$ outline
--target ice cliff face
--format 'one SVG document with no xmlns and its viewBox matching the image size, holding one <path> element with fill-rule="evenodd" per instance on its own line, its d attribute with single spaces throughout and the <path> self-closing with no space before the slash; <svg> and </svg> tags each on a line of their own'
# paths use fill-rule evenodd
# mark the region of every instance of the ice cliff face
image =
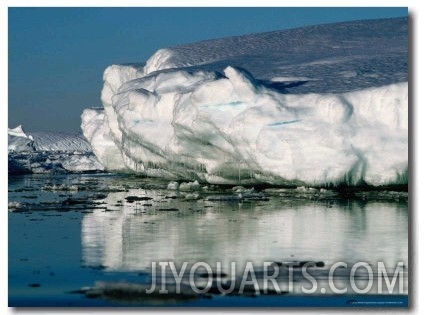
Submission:
<svg viewBox="0 0 429 315">
<path fill-rule="evenodd" d="M 82 129 L 94 152 L 107 169 L 114 171 L 131 171 L 164 178 L 195 180 L 212 183 L 236 184 L 259 183 L 320 185 L 345 183 L 352 185 L 363 184 L 378 185 L 408 182 L 408 83 L 407 18 L 399 18 L 334 24 L 207 41 L 158 51 L 143 65 L 112 65 L 105 70 L 101 99 L 104 109 L 86 109 L 82 115 Z"/>
</svg>

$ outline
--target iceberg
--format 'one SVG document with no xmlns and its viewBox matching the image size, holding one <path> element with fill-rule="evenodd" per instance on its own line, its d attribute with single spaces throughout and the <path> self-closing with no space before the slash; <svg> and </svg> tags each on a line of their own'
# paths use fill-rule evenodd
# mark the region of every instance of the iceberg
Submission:
<svg viewBox="0 0 429 315">
<path fill-rule="evenodd" d="M 8 151 L 22 152 L 23 151 L 51 151 L 72 152 L 76 151 L 83 152 L 92 152 L 91 146 L 81 134 L 76 134 L 60 132 L 31 132 L 31 134 L 25 132 L 21 124 L 15 128 L 8 128 Z"/>
<path fill-rule="evenodd" d="M 8 128 L 8 151 L 22 152 L 26 152 L 33 151 L 35 150 L 34 144 L 33 146 L 34 141 L 33 137 L 31 135 L 27 135 L 24 131 L 21 125 L 20 125 L 15 128 Z"/>
<path fill-rule="evenodd" d="M 285 185 L 323 186 L 328 185 L 383 185 L 408 184 L 408 18 L 395 18 L 330 24 L 206 41 L 159 50 L 144 64 L 111 65 L 103 74 L 104 85 L 101 94 L 102 107 L 83 111 L 81 128 L 94 153 L 107 170 L 138 173 L 173 180 L 197 181 L 201 183 L 243 185 L 263 183 Z"/>
<path fill-rule="evenodd" d="M 48 132 L 38 132 L 26 133 L 21 125 L 15 128 L 8 128 L 8 174 L 35 173 L 76 172 L 99 171 L 104 170 L 104 167 L 92 152 L 91 146 L 81 134 L 60 133 Z"/>
</svg>

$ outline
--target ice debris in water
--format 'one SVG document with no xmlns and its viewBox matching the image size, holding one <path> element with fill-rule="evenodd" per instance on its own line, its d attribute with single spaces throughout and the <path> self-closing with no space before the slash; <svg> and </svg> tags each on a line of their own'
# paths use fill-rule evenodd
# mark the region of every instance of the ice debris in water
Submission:
<svg viewBox="0 0 429 315">
<path fill-rule="evenodd" d="M 9 203 L 8 201 L 8 209 L 11 213 L 12 212 L 22 207 L 22 203 L 14 201 L 10 201 Z"/>
<path fill-rule="evenodd" d="M 195 182 L 185 182 L 180 184 L 179 189 L 181 191 L 197 191 L 201 189 L 201 187 L 198 181 L 193 181 Z"/>
<path fill-rule="evenodd" d="M 301 186 L 296 188 L 296 191 L 300 193 L 306 193 L 313 194 L 319 191 L 318 189 L 310 187 Z"/>
<path fill-rule="evenodd" d="M 255 189 L 253 187 L 249 189 L 250 188 L 246 188 L 242 186 L 235 186 L 231 189 L 236 193 L 254 193 L 255 191 Z"/>
<path fill-rule="evenodd" d="M 199 193 L 186 193 L 188 194 L 184 194 L 186 195 L 184 196 L 186 200 L 197 200 L 201 198 Z"/>
<path fill-rule="evenodd" d="M 167 186 L 167 189 L 170 190 L 178 190 L 179 188 L 179 183 L 177 182 L 169 182 Z"/>
<path fill-rule="evenodd" d="M 59 185 L 53 184 L 55 185 L 47 184 L 42 187 L 41 188 L 42 191 L 50 191 L 54 192 L 61 191 L 73 192 L 74 193 L 78 192 L 79 188 L 79 186 L 74 184 L 70 185 L 67 185 L 63 184 Z"/>
</svg>

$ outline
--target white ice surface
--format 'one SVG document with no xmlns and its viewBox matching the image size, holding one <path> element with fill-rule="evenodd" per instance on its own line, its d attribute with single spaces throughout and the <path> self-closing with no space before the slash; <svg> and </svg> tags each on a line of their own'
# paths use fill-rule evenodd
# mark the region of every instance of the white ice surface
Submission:
<svg viewBox="0 0 429 315">
<path fill-rule="evenodd" d="M 75 151 L 82 152 L 92 152 L 91 146 L 81 134 L 74 134 L 58 132 L 32 132 L 31 135 L 33 138 L 35 143 L 35 147 L 37 151 L 52 151 L 75 152 Z"/>
<path fill-rule="evenodd" d="M 196 180 L 200 182 L 236 184 L 261 183 L 319 185 L 346 183 L 352 185 L 365 183 L 373 185 L 408 183 L 408 69 L 407 18 L 398 18 L 333 24 L 214 40 L 159 50 L 143 65 L 112 65 L 105 70 L 101 99 L 104 110 L 85 110 L 82 116 L 82 128 L 96 155 L 108 170 L 127 170 L 170 179 Z"/>
<path fill-rule="evenodd" d="M 28 138 L 31 140 L 33 140 L 32 137 L 27 135 L 24 131 L 22 127 L 22 125 L 20 125 L 14 128 L 8 128 L 8 135 L 17 137 Z"/>
<path fill-rule="evenodd" d="M 97 143 L 97 145 L 93 145 L 93 152 L 103 164 L 107 170 L 124 170 L 126 169 L 121 152 L 117 145 L 114 142 L 110 134 L 110 130 L 107 124 L 107 118 L 103 109 L 85 109 L 82 115 L 82 122 L 81 126 L 85 137 L 92 143 Z"/>
</svg>

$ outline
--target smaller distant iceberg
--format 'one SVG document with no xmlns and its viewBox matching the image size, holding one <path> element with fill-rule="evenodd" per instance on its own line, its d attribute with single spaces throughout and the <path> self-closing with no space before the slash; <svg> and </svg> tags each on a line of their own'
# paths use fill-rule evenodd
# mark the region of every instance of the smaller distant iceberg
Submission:
<svg viewBox="0 0 429 315">
<path fill-rule="evenodd" d="M 20 125 L 15 128 L 8 128 L 8 174 L 35 173 L 58 173 L 103 171 L 104 167 L 92 152 L 91 147 L 82 135 L 65 133 L 41 132 L 37 132 L 30 134 L 24 131 L 23 127 Z"/>
<path fill-rule="evenodd" d="M 15 128 L 8 128 L 8 150 L 9 152 L 13 151 L 18 152 L 26 152 L 35 151 L 34 142 L 34 140 L 32 136 L 25 133 L 21 125 L 20 125 Z"/>
</svg>

